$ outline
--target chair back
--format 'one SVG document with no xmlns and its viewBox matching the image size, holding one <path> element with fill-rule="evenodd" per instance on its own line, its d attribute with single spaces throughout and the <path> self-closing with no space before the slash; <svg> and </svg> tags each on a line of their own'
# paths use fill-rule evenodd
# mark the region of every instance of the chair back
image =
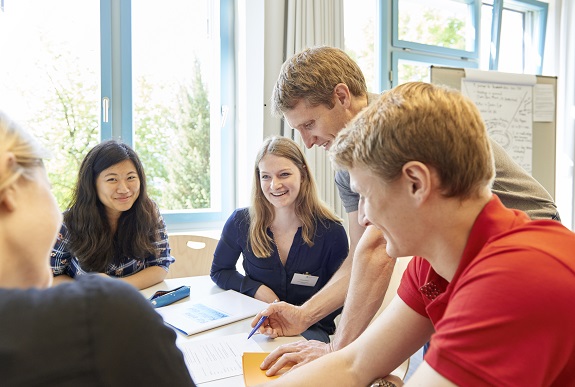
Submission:
<svg viewBox="0 0 575 387">
<path fill-rule="evenodd" d="M 171 250 L 171 255 L 175 257 L 176 261 L 171 264 L 166 279 L 194 276 L 209 275 L 215 250 L 218 243 L 218 239 L 204 236 L 187 234 L 175 234 L 173 235 L 168 235 L 168 240 Z"/>
</svg>

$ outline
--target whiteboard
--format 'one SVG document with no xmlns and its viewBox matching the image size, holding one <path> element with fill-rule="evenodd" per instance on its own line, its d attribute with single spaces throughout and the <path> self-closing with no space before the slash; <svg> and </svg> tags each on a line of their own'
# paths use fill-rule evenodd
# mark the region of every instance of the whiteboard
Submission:
<svg viewBox="0 0 575 387">
<path fill-rule="evenodd" d="M 471 94 L 477 94 L 486 101 L 481 107 L 481 102 L 477 103 L 488 129 L 494 140 L 501 144 L 515 161 L 527 171 L 555 198 L 556 125 L 556 110 L 557 78 L 548 76 L 533 76 L 533 84 L 519 84 L 513 80 L 509 80 L 509 74 L 490 72 L 494 77 L 488 83 L 472 89 Z M 463 79 L 465 84 L 466 70 L 461 68 L 431 66 L 431 83 L 445 85 L 461 91 Z M 523 115 L 525 102 L 529 98 L 530 111 Z M 548 104 L 536 103 L 544 98 L 548 99 Z M 498 123 L 503 125 L 506 130 L 501 130 L 495 127 Z M 500 106 L 502 110 L 489 109 L 496 104 Z M 502 91 L 505 98 L 500 98 Z M 536 105 L 535 111 L 532 105 Z"/>
</svg>

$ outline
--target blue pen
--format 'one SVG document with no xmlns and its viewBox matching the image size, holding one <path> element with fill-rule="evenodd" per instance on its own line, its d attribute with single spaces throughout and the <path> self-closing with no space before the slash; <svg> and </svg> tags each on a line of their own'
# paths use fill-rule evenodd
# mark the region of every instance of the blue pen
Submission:
<svg viewBox="0 0 575 387">
<path fill-rule="evenodd" d="M 253 335 L 261 326 L 263 323 L 268 317 L 269 316 L 262 316 L 249 334 L 247 339 L 249 340 Z M 279 300 L 274 300 L 273 304 L 274 303 L 275 303 Z"/>
</svg>

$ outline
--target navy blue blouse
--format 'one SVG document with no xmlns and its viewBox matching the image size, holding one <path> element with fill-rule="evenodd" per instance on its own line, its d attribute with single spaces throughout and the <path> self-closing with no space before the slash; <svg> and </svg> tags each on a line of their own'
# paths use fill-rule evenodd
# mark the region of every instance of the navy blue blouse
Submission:
<svg viewBox="0 0 575 387">
<path fill-rule="evenodd" d="M 301 226 L 296 233 L 284 266 L 281 261 L 275 244 L 271 256 L 266 258 L 258 258 L 252 252 L 248 242 L 249 222 L 249 213 L 247 208 L 234 210 L 224 226 L 221 237 L 216 249 L 211 269 L 211 278 L 219 287 L 227 290 L 232 289 L 252 297 L 263 283 L 274 291 L 280 300 L 296 305 L 301 305 L 321 289 L 338 269 L 347 256 L 349 247 L 348 240 L 344 227 L 339 223 L 327 220 L 317 221 L 313 247 L 309 247 L 303 240 Z M 320 277 L 314 287 L 291 284 L 294 273 L 307 274 Z M 340 309 L 320 320 L 319 325 L 331 335 L 335 331 L 334 318 L 342 311 Z M 246 276 L 236 271 L 236 264 L 241 253 L 243 257 L 243 266 Z M 272 236 L 271 230 L 267 229 L 268 234 Z"/>
</svg>

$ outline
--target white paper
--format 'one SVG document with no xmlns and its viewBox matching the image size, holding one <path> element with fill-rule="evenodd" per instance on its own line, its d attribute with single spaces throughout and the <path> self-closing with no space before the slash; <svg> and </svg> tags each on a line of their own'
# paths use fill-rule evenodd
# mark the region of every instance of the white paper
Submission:
<svg viewBox="0 0 575 387">
<path fill-rule="evenodd" d="M 532 174 L 532 129 L 533 125 L 532 94 L 533 87 L 529 85 L 517 85 L 470 81 L 462 77 L 461 86 L 461 91 L 475 103 L 479 110 L 491 138 L 503 147 L 512 158 L 516 162 L 528 172 Z"/>
<path fill-rule="evenodd" d="M 502 84 L 525 85 L 529 85 L 534 86 L 537 81 L 537 76 L 529 74 L 505 73 L 507 72 L 489 71 L 468 68 L 464 68 L 466 81 L 475 81 Z"/>
<path fill-rule="evenodd" d="M 261 301 L 232 290 L 228 290 L 220 293 L 210 295 L 200 300 L 191 300 L 187 302 L 175 304 L 155 309 L 163 318 L 165 322 L 185 334 L 190 335 L 237 321 L 254 316 L 259 312 L 267 307 L 267 303 Z"/>
<path fill-rule="evenodd" d="M 534 96 L 533 119 L 534 122 L 553 122 L 555 118 L 555 98 L 553 85 L 549 84 L 538 84 L 534 86 Z"/>
<path fill-rule="evenodd" d="M 184 356 L 185 361 L 189 371 L 195 383 L 203 383 L 220 379 L 241 375 L 243 374 L 242 363 L 242 354 L 245 352 L 262 352 L 262 348 L 252 339 L 247 340 L 247 332 L 238 334 L 193 341 L 181 341 L 177 343 Z"/>
<path fill-rule="evenodd" d="M 315 276 L 307 274 L 303 274 L 295 273 L 292 279 L 291 284 L 306 286 L 312 287 L 315 286 L 319 278 L 318 276 Z"/>
</svg>

